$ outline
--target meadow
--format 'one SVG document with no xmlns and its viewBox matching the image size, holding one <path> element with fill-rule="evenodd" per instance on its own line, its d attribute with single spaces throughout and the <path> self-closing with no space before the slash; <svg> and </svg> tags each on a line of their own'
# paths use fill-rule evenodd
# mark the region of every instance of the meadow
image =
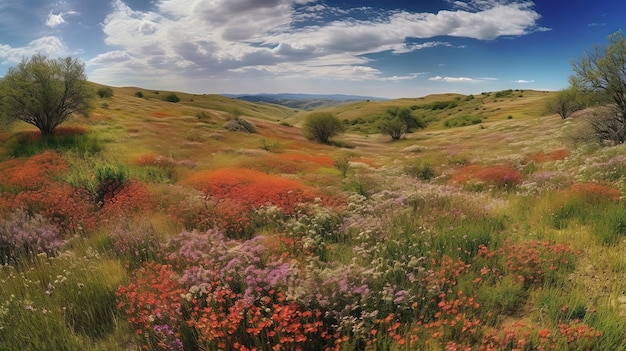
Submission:
<svg viewBox="0 0 626 351">
<path fill-rule="evenodd" d="M 339 117 L 347 128 L 334 147 L 307 141 L 298 128 L 307 111 L 213 96 L 178 93 L 180 103 L 167 103 L 159 97 L 168 92 L 116 87 L 112 98 L 98 99 L 89 119 L 75 119 L 59 128 L 55 136 L 42 138 L 38 132 L 22 124 L 0 136 L 0 350 L 622 350 L 626 350 L 626 206 L 626 146 L 600 147 L 571 141 L 582 126 L 580 115 L 566 120 L 545 111 L 546 92 L 508 91 L 469 96 L 443 95 L 420 98 L 356 103 L 325 108 Z M 391 106 L 408 107 L 427 122 L 429 126 L 395 142 L 375 131 L 375 118 Z M 254 124 L 255 133 L 231 132 L 222 126 L 236 115 Z"/>
</svg>

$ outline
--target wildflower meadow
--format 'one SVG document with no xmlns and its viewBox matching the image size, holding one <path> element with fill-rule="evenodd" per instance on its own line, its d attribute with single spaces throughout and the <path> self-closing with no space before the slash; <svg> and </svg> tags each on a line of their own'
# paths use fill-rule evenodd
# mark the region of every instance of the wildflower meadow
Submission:
<svg viewBox="0 0 626 351">
<path fill-rule="evenodd" d="M 255 126 L 256 133 L 242 133 L 221 128 L 229 114 L 201 105 L 207 95 L 177 106 L 155 99 L 140 98 L 118 87 L 106 107 L 96 108 L 91 119 L 81 120 L 47 140 L 28 129 L 0 134 L 0 350 L 149 350 L 188 351 L 211 350 L 314 350 L 433 350 L 626 350 L 626 271 L 625 146 L 605 148 L 574 144 L 565 138 L 578 121 L 565 122 L 557 115 L 536 115 L 511 120 L 505 104 L 500 112 L 504 117 L 455 128 L 434 123 L 393 143 L 382 135 L 348 134 L 331 146 L 306 140 L 298 127 L 279 123 L 270 114 L 245 115 Z M 536 104 L 541 92 L 526 102 L 520 92 L 515 105 Z M 467 103 L 497 104 L 485 94 Z M 393 102 L 368 102 L 372 107 Z"/>
</svg>

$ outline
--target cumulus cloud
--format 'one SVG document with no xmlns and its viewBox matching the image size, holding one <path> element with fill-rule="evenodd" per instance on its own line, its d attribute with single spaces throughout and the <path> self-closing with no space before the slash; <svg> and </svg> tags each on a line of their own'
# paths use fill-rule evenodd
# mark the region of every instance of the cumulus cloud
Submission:
<svg viewBox="0 0 626 351">
<path fill-rule="evenodd" d="M 444 10 L 434 13 L 419 13 L 404 11 L 383 11 L 366 7 L 343 9 L 312 0 L 155 0 L 152 11 L 136 11 L 121 0 L 114 0 L 112 10 L 103 22 L 105 41 L 113 50 L 89 61 L 91 68 L 103 78 L 108 74 L 122 76 L 129 75 L 144 76 L 158 72 L 176 73 L 184 79 L 194 79 L 199 76 L 219 78 L 252 75 L 279 75 L 283 77 L 327 78 L 353 80 L 373 79 L 391 81 L 415 79 L 415 76 L 392 77 L 386 76 L 372 65 L 365 55 L 385 52 L 400 54 L 442 46 L 452 46 L 449 42 L 429 39 L 446 36 L 490 40 L 503 36 L 522 36 L 538 30 L 537 22 L 540 17 L 530 1 L 480 0 L 450 2 L 453 10 Z M 471 82 L 475 79 L 460 77 L 435 77 L 430 80 Z M 129 70 L 123 65 L 132 63 L 135 70 Z"/>
<path fill-rule="evenodd" d="M 66 46 L 61 39 L 55 36 L 45 36 L 32 41 L 25 46 L 16 48 L 14 48 L 8 45 L 0 45 L 0 59 L 3 64 L 10 64 L 19 62 L 24 58 L 29 57 L 35 54 L 43 54 L 50 57 L 58 57 L 66 55 L 68 51 Z"/>
<path fill-rule="evenodd" d="M 55 14 L 51 12 L 50 12 L 47 19 L 45 23 L 47 27 L 53 28 L 63 24 L 67 22 L 64 19 L 62 14 Z"/>
<path fill-rule="evenodd" d="M 50 28 L 54 28 L 62 25 L 67 23 L 66 18 L 66 17 L 71 16 L 77 15 L 79 14 L 75 11 L 70 10 L 70 11 L 55 13 L 53 11 L 49 11 L 47 19 L 44 22 L 46 26 Z"/>
</svg>

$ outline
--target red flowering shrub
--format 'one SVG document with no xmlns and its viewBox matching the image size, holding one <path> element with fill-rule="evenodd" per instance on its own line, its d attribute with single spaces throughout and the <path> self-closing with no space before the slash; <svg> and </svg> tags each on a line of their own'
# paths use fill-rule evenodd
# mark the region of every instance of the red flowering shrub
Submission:
<svg viewBox="0 0 626 351">
<path fill-rule="evenodd" d="M 62 230 L 66 232 L 76 232 L 91 228 L 95 225 L 95 221 L 93 217 L 93 206 L 91 202 L 89 194 L 83 190 L 74 188 L 68 184 L 60 183 L 51 183 L 35 190 L 23 191 L 18 194 L 14 200 L 14 206 L 26 209 L 30 214 L 39 213 L 53 223 L 59 225 Z"/>
<path fill-rule="evenodd" d="M 230 237 L 243 238 L 251 237 L 255 229 L 252 225 L 251 214 L 252 209 L 248 206 L 242 203 L 228 199 L 219 200 L 203 199 L 185 200 L 173 205 L 168 208 L 168 216 L 177 224 L 188 230 L 197 230 L 204 231 L 217 227 L 225 231 Z"/>
<path fill-rule="evenodd" d="M 109 219 L 117 218 L 131 214 L 149 210 L 152 206 L 151 194 L 148 188 L 142 183 L 136 180 L 127 180 L 122 184 L 106 192 L 103 196 L 99 213 L 102 218 Z"/>
<path fill-rule="evenodd" d="M 521 172 L 512 165 L 501 165 L 486 166 L 474 165 L 468 165 L 456 171 L 452 178 L 452 181 L 462 183 L 470 181 L 480 181 L 501 188 L 509 188 L 520 184 L 522 180 Z"/>
<path fill-rule="evenodd" d="M 220 199 L 230 199 L 252 207 L 257 207 L 269 204 L 280 207 L 287 213 L 292 213 L 297 204 L 314 200 L 316 196 L 314 191 L 297 181 L 248 169 L 242 169 L 230 168 L 198 173 L 194 174 L 187 182 L 208 196 Z"/>
<path fill-rule="evenodd" d="M 0 163 L 0 187 L 16 192 L 24 190 L 33 190 L 41 187 L 51 182 L 55 176 L 59 176 L 62 173 L 68 171 L 68 167 L 66 163 L 58 153 L 51 151 L 38 154 L 26 159 L 20 158 L 14 159 Z"/>
<path fill-rule="evenodd" d="M 580 199 L 587 204 L 596 204 L 608 201 L 617 201 L 620 197 L 620 191 L 617 189 L 607 184 L 599 183 L 576 183 L 571 186 L 570 191 L 575 197 Z"/>
<path fill-rule="evenodd" d="M 570 151 L 566 149 L 558 149 L 547 153 L 542 151 L 532 154 L 528 156 L 528 161 L 533 161 L 537 163 L 552 161 L 564 160 L 570 155 Z"/>
</svg>

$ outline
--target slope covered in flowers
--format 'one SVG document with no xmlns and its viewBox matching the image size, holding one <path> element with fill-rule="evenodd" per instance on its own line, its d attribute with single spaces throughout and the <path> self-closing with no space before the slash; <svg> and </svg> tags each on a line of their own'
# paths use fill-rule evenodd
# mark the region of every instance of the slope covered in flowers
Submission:
<svg viewBox="0 0 626 351">
<path fill-rule="evenodd" d="M 626 162 L 624 146 L 609 148 L 576 147 L 553 135 L 567 135 L 579 121 L 565 123 L 557 116 L 534 116 L 448 130 L 423 130 L 393 144 L 383 136 L 343 135 L 344 148 L 309 143 L 297 128 L 279 124 L 270 118 L 254 120 L 258 134 L 241 134 L 220 128 L 228 113 L 139 99 L 120 91 L 90 118 L 46 141 L 26 130 L 0 136 L 0 350 L 613 350 L 626 349 L 626 283 L 622 278 L 626 270 L 626 213 L 623 202 Z"/>
</svg>

